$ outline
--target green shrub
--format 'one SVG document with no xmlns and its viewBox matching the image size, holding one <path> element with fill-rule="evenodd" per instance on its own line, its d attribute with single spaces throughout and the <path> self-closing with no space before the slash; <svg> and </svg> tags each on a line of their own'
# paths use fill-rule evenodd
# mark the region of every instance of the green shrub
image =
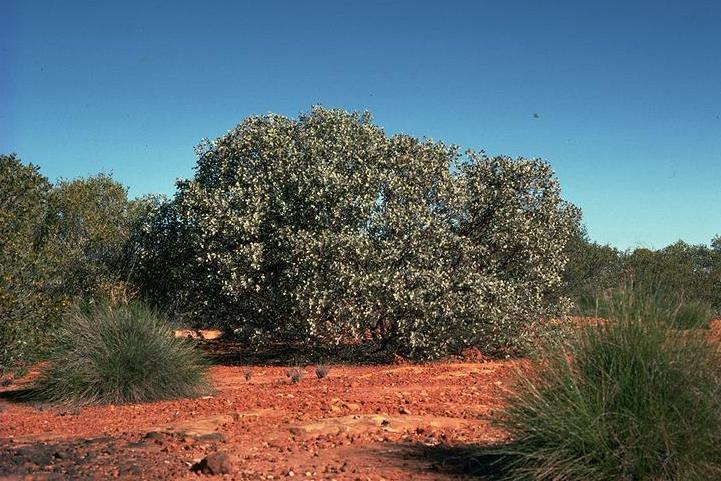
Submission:
<svg viewBox="0 0 721 481">
<path fill-rule="evenodd" d="M 127 283 L 134 264 L 134 253 L 130 245 L 131 232 L 147 208 L 144 200 L 128 200 L 127 188 L 108 175 L 102 173 L 91 177 L 57 181 L 48 194 L 48 207 L 43 223 L 43 243 L 47 251 L 52 254 L 53 266 L 62 278 L 62 288 L 65 295 L 84 300 L 114 298 L 125 301 L 134 288 Z"/>
<path fill-rule="evenodd" d="M 559 288 L 563 294 L 574 300 L 577 314 L 586 315 L 592 314 L 595 297 L 607 289 L 617 286 L 619 281 L 622 277 L 623 264 L 622 259 L 622 252 L 608 245 L 602 245 L 590 240 L 584 226 L 580 228 L 570 239 L 566 247 L 568 260 L 563 273 L 563 282 Z"/>
<path fill-rule="evenodd" d="M 594 481 L 623 480 L 646 481 L 699 481 L 719 478 L 721 474 L 721 384 L 719 351 L 717 345 L 705 337 L 702 331 L 678 331 L 648 315 L 664 309 L 648 299 L 629 302 L 618 298 L 611 311 L 611 321 L 587 329 L 565 349 L 557 347 L 520 379 L 501 421 L 516 441 L 509 453 L 513 460 L 508 478 L 513 480 Z"/>
<path fill-rule="evenodd" d="M 527 326 L 565 304 L 553 294 L 565 262 L 564 245 L 578 223 L 578 210 L 561 199 L 560 188 L 549 165 L 539 160 L 490 157 L 481 152 L 462 155 L 456 147 L 403 135 L 388 136 L 364 114 L 317 108 L 295 120 L 275 115 L 248 118 L 224 136 L 201 146 L 194 179 L 180 182 L 173 201 L 159 203 L 141 234 L 141 278 L 146 292 L 190 319 L 219 321 L 264 340 L 273 339 L 323 343 L 360 342 L 369 334 L 388 348 L 413 357 L 435 357 L 473 344 L 488 353 L 507 354 L 521 346 Z"/>
<path fill-rule="evenodd" d="M 662 249 L 655 251 L 644 249 L 638 249 L 624 257 L 624 266 L 626 271 L 636 284 L 648 286 L 662 291 L 668 295 L 677 295 L 681 301 L 701 301 L 715 308 L 721 314 L 721 252 L 710 248 L 705 245 L 689 245 L 681 240 Z"/>
<path fill-rule="evenodd" d="M 61 181 L 53 185 L 41 174 L 36 166 L 23 164 L 15 155 L 0 155 L 0 371 L 41 358 L 46 350 L 48 338 L 74 299 L 126 298 L 135 290 L 126 282 L 132 270 L 135 252 L 130 243 L 131 228 L 137 224 L 146 206 L 143 201 L 128 201 L 126 189 L 107 175 Z"/>
<path fill-rule="evenodd" d="M 23 164 L 15 155 L 0 155 L 0 373 L 36 358 L 46 339 L 46 335 L 62 311 L 64 299 L 54 291 L 59 279 L 51 264 L 52 259 L 42 247 L 41 239 L 43 227 L 43 220 L 47 207 L 47 200 L 51 186 L 47 179 L 40 174 L 36 166 Z"/>
<path fill-rule="evenodd" d="M 49 363 L 38 382 L 37 392 L 42 399 L 58 403 L 133 403 L 200 395 L 208 390 L 206 375 L 207 365 L 202 356 L 189 341 L 175 338 L 166 321 L 155 311 L 140 303 L 135 302 L 117 307 L 104 305 L 73 309 L 66 317 L 58 335 Z"/>
<path fill-rule="evenodd" d="M 582 315 L 594 315 L 596 310 L 595 300 L 609 289 L 622 288 L 631 282 L 636 290 L 641 289 L 661 294 L 679 304 L 695 304 L 699 309 L 708 308 L 708 315 L 721 315 L 721 242 L 718 238 L 713 240 L 710 247 L 706 245 L 690 245 L 680 241 L 658 250 L 641 248 L 625 252 L 589 241 L 582 229 L 573 236 L 567 246 L 569 261 L 563 274 L 564 280 L 561 291 L 575 301 L 577 312 Z"/>
</svg>

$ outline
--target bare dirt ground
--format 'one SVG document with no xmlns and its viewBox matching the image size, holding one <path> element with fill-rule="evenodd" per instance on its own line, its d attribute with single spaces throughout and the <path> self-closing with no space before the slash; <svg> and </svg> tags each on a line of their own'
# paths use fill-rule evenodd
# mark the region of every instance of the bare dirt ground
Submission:
<svg viewBox="0 0 721 481">
<path fill-rule="evenodd" d="M 37 406 L 12 400 L 28 381 L 24 378 L 0 389 L 0 480 L 31 479 L 85 480 L 96 479 L 199 480 L 213 476 L 192 469 L 203 458 L 214 453 L 225 453 L 231 473 L 219 475 L 218 479 L 255 480 L 301 479 L 306 480 L 438 480 L 477 479 L 487 468 L 483 459 L 473 455 L 479 447 L 504 441 L 504 434 L 489 422 L 514 374 L 514 362 L 453 361 L 428 364 L 330 365 L 327 378 L 317 379 L 312 366 L 303 367 L 303 380 L 292 384 L 283 366 L 219 366 L 211 369 L 216 394 L 205 398 L 134 405 L 85 407 L 75 411 Z M 251 380 L 246 380 L 247 370 L 252 370 Z"/>
</svg>

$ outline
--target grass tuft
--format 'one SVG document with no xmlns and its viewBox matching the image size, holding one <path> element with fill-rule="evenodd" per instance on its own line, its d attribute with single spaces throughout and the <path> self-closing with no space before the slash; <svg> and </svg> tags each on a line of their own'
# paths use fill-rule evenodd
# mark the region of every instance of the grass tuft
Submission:
<svg viewBox="0 0 721 481">
<path fill-rule="evenodd" d="M 708 323 L 712 316 L 710 306 L 704 302 L 698 301 L 691 301 L 679 305 L 675 313 L 672 324 L 675 327 L 679 329 L 689 329 L 704 328 L 708 327 Z"/>
<path fill-rule="evenodd" d="M 297 367 L 291 367 L 293 368 L 288 368 L 286 371 L 286 376 L 290 379 L 292 383 L 299 383 L 303 378 L 303 372 L 301 368 Z"/>
<path fill-rule="evenodd" d="M 696 481 L 721 478 L 721 383 L 719 349 L 715 342 L 697 330 L 681 331 L 675 329 L 666 321 L 648 317 L 662 305 L 653 299 L 642 299 L 629 296 L 608 304 L 610 322 L 589 327 L 566 346 L 557 346 L 520 378 L 500 422 L 516 440 L 509 453 L 513 458 L 508 479 L 546 481 L 597 481 L 620 480 L 645 481 Z"/>
<path fill-rule="evenodd" d="M 316 376 L 318 379 L 322 379 L 326 378 L 329 372 L 329 368 L 327 366 L 323 365 L 317 365 L 315 368 L 315 372 Z"/>
<path fill-rule="evenodd" d="M 208 392 L 207 369 L 208 364 L 190 340 L 176 339 L 166 321 L 158 312 L 141 303 L 136 302 L 116 307 L 104 305 L 73 309 L 65 319 L 58 336 L 48 364 L 37 383 L 37 393 L 40 398 L 49 402 L 65 404 L 138 403 L 166 399 L 198 396 Z"/>
<path fill-rule="evenodd" d="M 608 290 L 591 298 L 582 299 L 579 303 L 584 314 L 607 319 L 616 319 L 651 320 L 665 323 L 669 326 L 678 329 L 693 329 L 701 327 L 706 327 L 712 315 L 712 310 L 708 303 L 700 300 L 687 300 L 682 296 L 672 292 L 652 286 L 647 286 L 632 282 L 628 282 L 619 287 Z"/>
</svg>

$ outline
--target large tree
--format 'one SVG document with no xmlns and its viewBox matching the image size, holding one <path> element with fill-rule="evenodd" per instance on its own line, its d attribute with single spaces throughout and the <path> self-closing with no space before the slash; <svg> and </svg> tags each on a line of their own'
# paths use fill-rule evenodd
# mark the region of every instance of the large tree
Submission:
<svg viewBox="0 0 721 481">
<path fill-rule="evenodd" d="M 463 155 L 453 146 L 403 135 L 388 136 L 365 114 L 318 108 L 296 119 L 273 115 L 248 118 L 224 136 L 201 146 L 194 179 L 180 182 L 175 198 L 157 207 L 157 215 L 145 226 L 145 279 L 155 278 L 155 292 L 168 285 L 163 297 L 189 316 L 203 321 L 222 320 L 230 326 L 273 338 L 335 342 L 373 336 L 413 356 L 435 356 L 472 344 L 500 353 L 517 346 L 528 326 L 559 305 L 559 299 L 549 295 L 558 284 L 565 262 L 564 245 L 578 224 L 578 210 L 561 199 L 559 187 L 549 166 L 542 161 L 488 156 L 471 152 Z"/>
</svg>

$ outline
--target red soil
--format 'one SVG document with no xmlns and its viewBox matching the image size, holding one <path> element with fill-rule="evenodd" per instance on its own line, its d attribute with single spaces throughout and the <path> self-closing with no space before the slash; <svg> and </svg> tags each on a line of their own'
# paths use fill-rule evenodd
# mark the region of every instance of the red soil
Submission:
<svg viewBox="0 0 721 481">
<path fill-rule="evenodd" d="M 152 479 L 163 480 L 202 479 L 209 476 L 191 471 L 191 466 L 212 453 L 225 452 L 234 469 L 222 479 L 253 480 L 261 479 L 346 480 L 427 480 L 468 479 L 480 468 L 472 456 L 476 445 L 491 445 L 504 440 L 504 434 L 489 423 L 513 374 L 514 362 L 470 362 L 369 366 L 331 365 L 327 378 L 317 379 L 311 366 L 304 368 L 304 377 L 297 385 L 290 382 L 283 367 L 252 367 L 252 380 L 245 381 L 246 367 L 214 367 L 211 374 L 217 391 L 212 397 L 137 405 L 85 407 L 77 411 L 46 409 L 11 401 L 12 393 L 23 387 L 22 380 L 0 389 L 0 479 Z"/>
</svg>

